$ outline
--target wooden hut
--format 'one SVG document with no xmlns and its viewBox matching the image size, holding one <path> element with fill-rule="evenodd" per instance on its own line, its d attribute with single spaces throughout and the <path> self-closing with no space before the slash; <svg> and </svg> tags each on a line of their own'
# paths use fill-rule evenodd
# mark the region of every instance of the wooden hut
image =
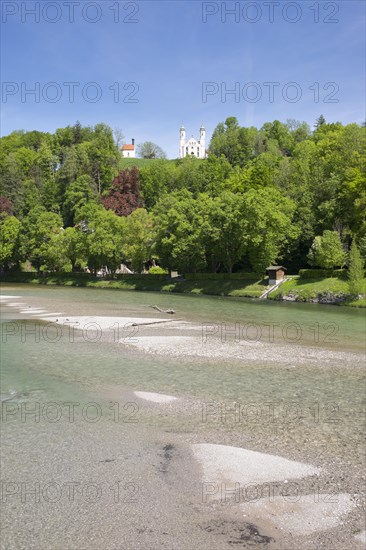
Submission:
<svg viewBox="0 0 366 550">
<path fill-rule="evenodd" d="M 269 285 L 271 286 L 276 284 L 283 280 L 285 277 L 287 269 L 285 267 L 281 266 L 271 266 L 267 267 L 266 272 L 268 274 L 269 280 Z"/>
</svg>

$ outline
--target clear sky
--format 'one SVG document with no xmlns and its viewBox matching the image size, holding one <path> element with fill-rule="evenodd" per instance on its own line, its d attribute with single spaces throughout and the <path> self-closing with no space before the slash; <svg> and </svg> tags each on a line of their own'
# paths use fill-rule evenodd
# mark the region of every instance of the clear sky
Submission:
<svg viewBox="0 0 366 550">
<path fill-rule="evenodd" d="M 108 0 L 89 2 L 85 0 L 22 2 L 2 0 L 2 112 L 1 123 L 3 136 L 17 129 L 49 131 L 80 121 L 83 126 L 103 122 L 122 129 L 128 143 L 134 137 L 137 143 L 150 140 L 161 146 L 171 159 L 178 156 L 179 128 L 184 123 L 189 138 L 193 133 L 197 139 L 200 124 L 206 125 L 209 138 L 217 123 L 235 115 L 241 125 L 259 127 L 268 120 L 294 118 L 307 121 L 311 126 L 321 113 L 328 121 L 361 122 L 365 120 L 365 2 L 356 0 L 318 2 L 313 0 L 284 1 L 204 2 L 195 0 L 181 1 L 128 1 Z"/>
</svg>

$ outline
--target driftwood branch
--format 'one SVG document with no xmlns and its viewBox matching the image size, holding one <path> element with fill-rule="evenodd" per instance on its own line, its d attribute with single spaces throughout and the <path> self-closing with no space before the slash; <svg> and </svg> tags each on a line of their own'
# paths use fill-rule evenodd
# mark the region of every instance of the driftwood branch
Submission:
<svg viewBox="0 0 366 550">
<path fill-rule="evenodd" d="M 181 319 L 175 319 L 173 320 L 163 320 L 150 322 L 142 323 L 131 323 L 132 326 L 145 326 L 159 324 L 173 322 L 179 321 Z"/>
<path fill-rule="evenodd" d="M 175 314 L 175 311 L 173 309 L 163 310 L 158 306 L 157 305 L 151 306 L 149 306 L 156 310 L 162 313 L 169 314 Z"/>
</svg>

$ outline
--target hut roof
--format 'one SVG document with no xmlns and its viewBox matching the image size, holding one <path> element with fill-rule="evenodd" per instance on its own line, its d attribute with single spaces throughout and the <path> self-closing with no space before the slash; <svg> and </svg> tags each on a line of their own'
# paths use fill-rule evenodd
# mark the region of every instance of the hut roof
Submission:
<svg viewBox="0 0 366 550">
<path fill-rule="evenodd" d="M 266 268 L 266 271 L 272 270 L 277 271 L 281 269 L 282 270 L 287 271 L 287 268 L 283 267 L 285 266 L 276 265 L 274 266 L 270 266 Z"/>
</svg>

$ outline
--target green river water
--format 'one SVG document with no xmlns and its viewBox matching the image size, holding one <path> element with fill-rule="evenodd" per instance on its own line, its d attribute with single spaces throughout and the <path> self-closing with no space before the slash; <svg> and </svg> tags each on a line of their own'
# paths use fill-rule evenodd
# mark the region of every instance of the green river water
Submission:
<svg viewBox="0 0 366 550">
<path fill-rule="evenodd" d="M 338 470 L 345 490 L 357 492 L 357 481 L 364 465 L 364 427 L 365 381 L 364 375 L 365 311 L 341 307 L 271 302 L 219 297 L 201 297 L 104 290 L 3 284 L 2 295 L 15 296 L 1 305 L 2 344 L 1 359 L 2 428 L 3 448 L 2 475 L 5 485 L 5 502 L 3 497 L 3 548 L 71 549 L 111 548 L 214 548 L 219 550 L 232 547 L 222 532 L 213 540 L 205 511 L 196 511 L 195 467 L 187 462 L 185 443 L 220 443 L 271 453 Z M 150 307 L 156 303 L 162 309 L 174 308 L 175 318 L 195 325 L 195 331 L 182 333 L 206 338 L 209 347 L 214 327 L 217 340 L 224 334 L 229 348 L 245 337 L 252 346 L 266 344 L 267 354 L 262 360 L 260 346 L 256 357 L 236 358 L 234 353 L 206 357 L 187 354 L 147 353 L 137 347 L 117 342 L 113 329 L 103 330 L 100 338 L 93 340 L 93 334 L 76 331 L 72 339 L 66 326 L 59 327 L 57 334 L 48 321 L 20 312 L 21 308 L 37 308 L 64 316 L 166 318 Z M 64 483 L 81 479 L 112 484 L 117 478 L 133 484 L 125 490 L 125 496 L 138 485 L 141 497 L 136 504 L 121 506 L 109 498 L 98 503 L 42 500 L 36 505 L 34 497 L 23 498 L 19 483 L 45 483 L 54 480 Z M 176 408 L 145 404 L 134 397 L 134 391 L 153 392 L 179 397 L 183 403 Z M 180 447 L 170 482 L 161 481 L 156 471 L 148 473 L 157 460 L 169 462 L 169 445 Z M 168 330 L 157 326 L 143 328 L 145 336 L 170 336 Z M 249 543 L 244 541 L 235 547 L 262 548 L 266 540 Z M 66 413 L 65 402 L 74 404 L 75 416 L 72 422 Z M 84 417 L 81 411 L 87 403 L 94 403 L 87 412 L 90 416 Z M 124 455 L 122 471 L 115 458 Z M 18 307 L 9 307 L 9 302 L 26 304 Z M 223 416 L 222 410 L 236 411 Z"/>
</svg>

